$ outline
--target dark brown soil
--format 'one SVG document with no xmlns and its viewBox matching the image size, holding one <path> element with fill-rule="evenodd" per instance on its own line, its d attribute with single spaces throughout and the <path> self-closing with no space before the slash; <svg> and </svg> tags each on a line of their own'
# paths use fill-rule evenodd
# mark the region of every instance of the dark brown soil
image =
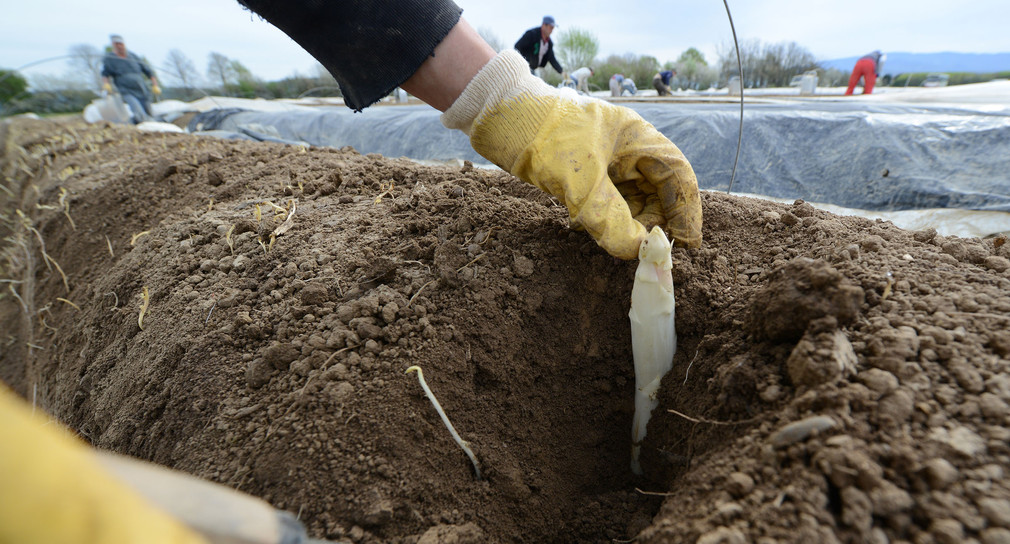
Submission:
<svg viewBox="0 0 1010 544">
<path fill-rule="evenodd" d="M 17 120 L 2 124 L 2 273 L 0 378 L 96 446 L 146 459 L 242 490 L 298 515 L 313 537 L 348 542 L 696 542 L 700 543 L 845 542 L 1010 542 L 1010 249 L 1003 238 L 963 239 L 898 229 L 889 223 L 831 215 L 801 202 L 783 205 L 715 193 L 704 193 L 705 242 L 701 250 L 673 250 L 679 347 L 643 448 L 644 479 L 629 472 L 634 383 L 628 313 L 634 267 L 605 254 L 587 234 L 569 230 L 566 211 L 554 199 L 500 171 L 422 165 L 353 151 L 232 141 L 69 122 Z M 460 434 L 474 449 L 485 477 L 480 482 L 407 367 L 418 364 Z M 144 290 L 150 299 L 139 326 Z"/>
</svg>

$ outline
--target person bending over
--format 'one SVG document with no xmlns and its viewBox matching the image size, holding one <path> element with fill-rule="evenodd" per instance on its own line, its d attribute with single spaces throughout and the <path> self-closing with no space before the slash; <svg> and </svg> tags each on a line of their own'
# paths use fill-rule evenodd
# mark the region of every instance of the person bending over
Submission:
<svg viewBox="0 0 1010 544">
<path fill-rule="evenodd" d="M 152 86 L 150 92 L 158 96 L 161 92 L 157 78 L 146 62 L 133 52 L 128 51 L 121 35 L 115 34 L 110 36 L 111 44 L 111 51 L 104 56 L 101 73 L 105 92 L 111 92 L 113 83 L 131 112 L 133 121 L 137 123 L 152 120 L 152 114 L 149 91 L 144 78 L 150 79 Z"/>
</svg>

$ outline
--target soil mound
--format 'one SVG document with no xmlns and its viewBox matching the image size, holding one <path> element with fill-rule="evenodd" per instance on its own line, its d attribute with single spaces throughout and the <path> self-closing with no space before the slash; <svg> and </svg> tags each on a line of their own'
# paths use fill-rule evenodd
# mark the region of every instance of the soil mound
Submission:
<svg viewBox="0 0 1010 544">
<path fill-rule="evenodd" d="M 587 234 L 569 230 L 566 210 L 552 198 L 502 172 L 454 166 L 430 167 L 346 149 L 307 148 L 50 121 L 13 120 L 2 125 L 2 273 L 0 378 L 96 446 L 146 459 L 251 493 L 299 516 L 314 537 L 347 542 L 702 542 L 1008 542 L 1010 534 L 1010 251 L 1003 238 L 963 239 L 897 229 L 889 223 L 835 216 L 804 204 L 782 205 L 710 192 L 703 195 L 706 240 L 700 250 L 673 250 L 679 348 L 642 450 L 645 478 L 634 478 L 629 465 L 634 382 L 628 312 L 635 263 L 613 260 Z M 418 365 L 457 429 L 475 451 L 485 478 L 480 482 L 407 367 Z"/>
</svg>

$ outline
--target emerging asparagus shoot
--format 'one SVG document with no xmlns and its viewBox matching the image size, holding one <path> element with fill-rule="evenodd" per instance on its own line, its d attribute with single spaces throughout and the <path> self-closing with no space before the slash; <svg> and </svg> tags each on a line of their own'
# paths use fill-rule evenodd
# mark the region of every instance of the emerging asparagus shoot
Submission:
<svg viewBox="0 0 1010 544">
<path fill-rule="evenodd" d="M 658 404 L 657 394 L 662 379 L 671 368 L 676 349 L 675 314 L 675 303 L 672 279 L 671 244 L 660 226 L 655 226 L 640 245 L 639 256 L 640 261 L 635 275 L 629 316 L 631 324 L 633 355 L 636 380 L 635 401 L 632 434 L 632 451 L 631 470 L 641 476 L 642 470 L 639 460 L 641 444 L 646 435 L 647 425 L 652 411 Z"/>
</svg>

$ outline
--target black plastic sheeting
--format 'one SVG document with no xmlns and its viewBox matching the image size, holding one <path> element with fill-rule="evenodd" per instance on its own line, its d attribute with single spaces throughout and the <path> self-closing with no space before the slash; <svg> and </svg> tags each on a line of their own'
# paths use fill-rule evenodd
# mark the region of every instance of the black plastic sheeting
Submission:
<svg viewBox="0 0 1010 544">
<path fill-rule="evenodd" d="M 1010 212 L 1010 115 L 950 107 L 810 101 L 773 104 L 747 104 L 745 108 L 743 142 L 733 191 L 879 211 L 937 208 L 952 208 Z M 435 161 L 458 159 L 488 165 L 470 146 L 466 135 L 442 127 L 437 111 L 427 106 L 370 107 L 359 114 L 339 107 L 300 112 L 265 113 L 245 111 L 226 114 L 209 112 L 194 119 L 206 130 L 229 131 L 247 136 L 266 135 L 265 139 L 336 147 L 351 146 L 361 153 Z M 737 147 L 740 104 L 654 103 L 626 103 L 679 146 L 695 168 L 702 189 L 727 190 Z"/>
</svg>

